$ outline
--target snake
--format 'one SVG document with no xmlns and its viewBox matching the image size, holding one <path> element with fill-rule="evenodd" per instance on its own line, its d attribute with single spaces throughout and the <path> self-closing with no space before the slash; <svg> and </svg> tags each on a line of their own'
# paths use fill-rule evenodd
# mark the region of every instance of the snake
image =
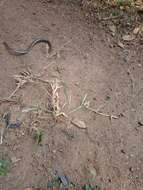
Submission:
<svg viewBox="0 0 143 190">
<path fill-rule="evenodd" d="M 3 42 L 3 44 L 7 50 L 11 55 L 19 56 L 23 55 L 28 54 L 35 45 L 39 43 L 44 43 L 48 44 L 49 50 L 48 48 L 48 53 L 50 53 L 52 48 L 51 42 L 49 40 L 41 38 L 33 40 L 27 48 L 28 49 L 19 50 L 15 50 L 10 47 L 7 43 L 8 42 Z"/>
</svg>

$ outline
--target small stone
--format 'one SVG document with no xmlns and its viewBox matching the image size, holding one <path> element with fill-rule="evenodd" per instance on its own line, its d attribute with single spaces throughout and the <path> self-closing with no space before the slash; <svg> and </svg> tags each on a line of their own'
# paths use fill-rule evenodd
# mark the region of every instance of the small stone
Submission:
<svg viewBox="0 0 143 190">
<path fill-rule="evenodd" d="M 125 154 L 126 152 L 122 149 L 121 148 L 121 153 Z"/>
<path fill-rule="evenodd" d="M 119 41 L 118 43 L 117 41 L 117 45 L 121 48 L 124 48 L 124 44 L 123 43 Z"/>
<path fill-rule="evenodd" d="M 52 151 L 55 155 L 56 151 L 56 150 L 52 150 Z"/>
<path fill-rule="evenodd" d="M 79 128 L 84 129 L 88 128 L 87 127 L 84 121 L 79 120 L 75 118 L 75 119 L 72 120 L 72 124 Z"/>
<path fill-rule="evenodd" d="M 134 155 L 132 154 L 130 154 L 130 157 L 134 157 Z"/>
<path fill-rule="evenodd" d="M 129 171 L 132 172 L 134 171 L 132 167 L 129 167 Z"/>
</svg>

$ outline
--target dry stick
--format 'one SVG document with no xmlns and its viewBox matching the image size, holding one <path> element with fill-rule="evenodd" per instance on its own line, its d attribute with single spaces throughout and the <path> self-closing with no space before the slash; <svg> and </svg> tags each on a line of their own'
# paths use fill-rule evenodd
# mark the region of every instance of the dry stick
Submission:
<svg viewBox="0 0 143 190">
<path fill-rule="evenodd" d="M 115 19 L 121 18 L 121 15 L 117 16 L 112 16 L 103 18 L 99 18 L 100 22 L 101 21 L 114 20 Z"/>
<path fill-rule="evenodd" d="M 20 88 L 20 87 L 24 85 L 25 84 L 18 84 L 14 91 L 13 91 L 7 99 L 8 99 L 8 100 L 12 98 Z M 51 81 L 44 80 L 39 78 L 40 77 L 32 76 L 31 75 L 31 80 L 38 80 L 40 82 L 46 83 L 50 84 Z M 28 82 L 30 82 L 29 80 Z"/>
<path fill-rule="evenodd" d="M 99 111 L 89 107 L 87 107 L 85 108 L 99 115 L 111 118 L 111 119 L 114 118 L 112 119 L 117 119 L 120 118 L 114 115 L 111 115 L 100 112 Z"/>
<path fill-rule="evenodd" d="M 25 82 L 23 84 L 21 84 L 19 83 L 15 89 L 10 95 L 8 98 L 9 99 L 11 99 L 16 93 L 25 83 Z M 29 79 L 36 79 L 33 77 L 31 78 Z M 26 82 L 30 82 L 31 81 L 26 81 Z"/>
<path fill-rule="evenodd" d="M 6 102 L 13 103 L 18 103 L 16 102 L 18 101 L 7 98 L 0 98 L 0 103 Z"/>
<path fill-rule="evenodd" d="M 98 112 L 107 105 L 107 102 L 103 103 L 105 104 L 100 105 L 96 111 Z"/>
<path fill-rule="evenodd" d="M 88 94 L 86 94 L 83 99 L 80 105 L 76 108 L 70 112 L 69 113 L 69 114 L 74 112 L 77 111 L 83 107 L 84 107 L 89 110 L 99 115 L 111 118 L 112 119 L 116 119 L 120 118 L 114 115 L 111 115 L 100 112 L 100 109 L 104 107 L 105 105 L 105 104 L 101 106 L 96 110 L 90 107 L 89 108 L 89 103 L 90 102 L 86 101 L 87 95 Z"/>
<path fill-rule="evenodd" d="M 43 83 L 50 84 L 51 81 L 42 79 L 38 77 L 33 77 L 33 79 L 38 80 L 38 81 Z"/>
<path fill-rule="evenodd" d="M 39 74 L 35 74 L 36 77 L 42 77 L 51 65 L 52 65 L 56 62 L 50 62 L 52 63 L 48 63 L 48 65 L 43 68 L 41 72 L 39 70 Z"/>
<path fill-rule="evenodd" d="M 87 99 L 87 95 L 86 93 L 80 105 L 76 108 L 69 112 L 69 114 L 70 114 L 79 110 L 83 107 L 85 107 L 86 97 Z"/>
<path fill-rule="evenodd" d="M 9 99 L 11 99 L 19 89 L 20 87 L 20 85 L 17 85 L 17 87 L 15 89 L 8 98 Z"/>
<path fill-rule="evenodd" d="M 0 146 L 3 142 L 3 138 L 4 132 L 4 128 L 2 128 L 0 132 Z"/>
</svg>

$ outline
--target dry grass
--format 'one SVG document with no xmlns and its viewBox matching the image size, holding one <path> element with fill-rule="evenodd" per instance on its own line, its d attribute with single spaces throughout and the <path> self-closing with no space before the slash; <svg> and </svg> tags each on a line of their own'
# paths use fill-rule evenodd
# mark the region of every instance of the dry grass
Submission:
<svg viewBox="0 0 143 190">
<path fill-rule="evenodd" d="M 50 104 L 50 110 L 45 110 L 41 108 L 38 109 L 43 110 L 52 113 L 54 116 L 56 118 L 60 116 L 63 116 L 67 118 L 73 113 L 78 111 L 83 108 L 85 108 L 99 115 L 115 119 L 119 118 L 118 117 L 113 115 L 107 114 L 100 112 L 100 108 L 96 109 L 96 110 L 90 107 L 90 103 L 91 102 L 87 101 L 87 93 L 84 97 L 81 102 L 81 104 L 72 110 L 64 112 L 63 109 L 64 107 L 66 110 L 66 105 L 69 105 L 69 97 L 68 99 L 67 94 L 64 90 L 60 96 L 60 91 L 63 87 L 64 89 L 64 83 L 61 81 L 57 79 L 49 80 L 44 80 L 39 77 L 31 72 L 27 71 L 29 72 L 25 72 L 18 74 L 20 75 L 14 75 L 14 79 L 16 80 L 17 86 L 16 88 L 11 94 L 8 98 L 12 98 L 17 92 L 19 90 L 23 87 L 28 83 L 40 82 L 41 83 L 48 84 L 49 87 L 50 85 L 50 92 L 47 92 L 51 99 Z M 65 99 L 65 103 L 61 103 L 61 99 Z M 34 109 L 28 109 L 31 111 Z M 62 98 L 60 97 L 61 95 L 62 97 Z"/>
<path fill-rule="evenodd" d="M 29 71 L 23 72 L 17 75 L 14 75 L 14 78 L 16 82 L 16 86 L 17 85 L 15 89 L 10 95 L 8 98 L 9 99 L 12 101 L 12 99 L 20 89 L 24 88 L 28 83 L 43 83 L 48 85 L 49 88 L 50 86 L 50 92 L 47 91 L 48 94 L 51 100 L 50 103 L 50 110 L 45 110 L 41 108 L 38 108 L 45 111 L 48 112 L 52 113 L 56 118 L 62 115 L 63 116 L 67 117 L 67 116 L 62 110 L 65 106 L 67 103 L 68 102 L 64 102 L 63 105 L 61 104 L 60 99 L 59 92 L 61 88 L 64 88 L 64 83 L 61 81 L 57 79 L 47 80 L 45 80 L 39 77 L 42 75 L 37 75 L 33 74 L 29 69 Z M 35 110 L 35 107 L 34 109 L 30 107 L 31 108 L 26 108 L 26 110 L 31 111 Z M 67 95 L 63 94 L 64 97 Z M 43 72 L 42 73 L 43 75 Z"/>
<path fill-rule="evenodd" d="M 50 88 L 49 92 L 47 89 L 47 93 L 49 97 L 49 99 L 45 101 L 47 101 L 50 99 L 50 109 L 46 108 L 38 107 L 27 107 L 22 109 L 21 113 L 26 112 L 24 113 L 33 112 L 37 112 L 39 117 L 42 113 L 51 113 L 54 117 L 56 121 L 57 121 L 60 116 L 63 116 L 64 118 L 68 118 L 68 122 L 72 123 L 71 117 L 72 113 L 79 111 L 82 109 L 86 109 L 99 115 L 110 118 L 111 119 L 118 119 L 118 117 L 117 116 L 104 113 L 101 112 L 100 109 L 103 108 L 103 105 L 101 106 L 97 109 L 90 107 L 90 103 L 87 99 L 87 94 L 84 96 L 81 102 L 77 107 L 72 110 L 70 108 L 70 100 L 68 96 L 66 95 L 68 94 L 65 89 L 65 82 L 61 81 L 56 78 L 51 80 L 46 80 L 42 79 L 40 74 L 38 75 L 34 74 L 29 70 L 13 76 L 15 80 L 17 85 L 15 89 L 6 100 L 8 100 L 13 101 L 12 97 L 13 98 L 19 90 L 26 87 L 26 84 L 31 83 L 41 83 L 41 85 L 47 85 L 49 89 Z M 4 127 L 2 127 L 0 131 L 0 143 L 1 145 L 3 141 L 4 131 Z M 42 74 L 44 73 L 43 71 Z"/>
</svg>

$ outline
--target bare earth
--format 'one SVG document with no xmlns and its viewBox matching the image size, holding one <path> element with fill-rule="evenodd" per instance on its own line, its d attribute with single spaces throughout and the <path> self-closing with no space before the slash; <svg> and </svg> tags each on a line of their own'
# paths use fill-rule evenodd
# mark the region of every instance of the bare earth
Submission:
<svg viewBox="0 0 143 190">
<path fill-rule="evenodd" d="M 93 185 L 97 185 L 106 190 L 143 190 L 143 127 L 138 124 L 138 122 L 143 122 L 143 63 L 142 65 L 143 56 L 142 47 L 131 47 L 127 49 L 120 49 L 119 47 L 111 48 L 110 36 L 100 29 L 97 24 L 87 23 L 80 8 L 71 3 L 56 1 L 51 2 L 34 0 L 0 0 L 0 97 L 5 98 L 9 96 L 17 86 L 13 76 L 30 68 L 33 74 L 38 74 L 45 68 L 47 68 L 43 77 L 44 80 L 56 78 L 65 82 L 67 86 L 67 90 L 71 97 L 71 109 L 77 107 L 86 94 L 92 108 L 97 109 L 102 105 L 105 106 L 100 110 L 106 114 L 119 116 L 119 119 L 113 119 L 81 109 L 70 116 L 85 122 L 87 129 L 80 129 L 66 121 L 64 119 L 55 121 L 49 116 L 42 118 L 37 118 L 36 114 L 31 112 L 21 115 L 21 109 L 26 106 L 40 105 L 44 107 L 48 101 L 47 94 L 46 85 L 41 83 L 29 83 L 21 88 L 15 95 L 17 99 L 20 98 L 20 103 L 16 105 L 5 103 L 0 104 L 0 111 L 1 115 L 8 111 L 10 111 L 14 120 L 18 119 L 22 120 L 23 124 L 20 129 L 10 129 L 5 133 L 3 143 L 0 147 L 0 154 L 8 156 L 13 162 L 8 175 L 4 177 L 0 177 L 0 190 L 23 190 L 28 187 L 33 187 L 34 190 L 46 190 L 48 181 L 53 177 L 53 170 L 57 166 L 76 183 L 77 189 L 81 189 L 84 184 L 89 183 Z M 48 57 L 46 45 L 42 44 L 37 45 L 29 54 L 20 57 L 16 57 L 9 54 L 4 47 L 2 42 L 6 41 L 15 49 L 27 47 L 30 42 L 37 37 L 48 38 L 51 42 L 53 47 L 53 51 L 58 53 L 50 58 Z M 33 139 L 31 129 L 35 126 L 44 130 L 44 138 L 41 146 L 37 145 Z"/>
</svg>

